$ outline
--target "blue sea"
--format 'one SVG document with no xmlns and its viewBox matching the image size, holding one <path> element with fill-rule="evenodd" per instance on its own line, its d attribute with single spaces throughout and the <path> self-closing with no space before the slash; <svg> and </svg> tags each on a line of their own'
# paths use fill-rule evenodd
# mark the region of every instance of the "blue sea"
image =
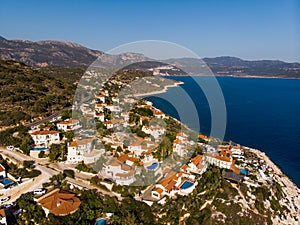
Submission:
<svg viewBox="0 0 300 225">
<path fill-rule="evenodd" d="M 262 78 L 211 77 L 169 77 L 167 78 L 185 82 L 177 88 L 171 88 L 165 93 L 145 98 L 152 101 L 157 108 L 187 124 L 190 128 L 199 130 L 202 133 L 210 135 L 213 121 L 212 106 L 206 95 L 207 91 L 203 90 L 204 85 L 209 83 L 212 79 L 216 79 L 223 94 L 226 108 L 225 119 L 226 117 L 226 126 L 224 140 L 228 141 L 231 140 L 242 145 L 259 149 L 265 152 L 282 170 L 289 177 L 300 187 L 300 80 L 290 79 Z M 182 117 L 182 108 L 185 109 L 186 116 Z M 178 110 L 178 106 L 183 107 Z M 220 101 L 218 98 L 214 101 Z"/>
</svg>

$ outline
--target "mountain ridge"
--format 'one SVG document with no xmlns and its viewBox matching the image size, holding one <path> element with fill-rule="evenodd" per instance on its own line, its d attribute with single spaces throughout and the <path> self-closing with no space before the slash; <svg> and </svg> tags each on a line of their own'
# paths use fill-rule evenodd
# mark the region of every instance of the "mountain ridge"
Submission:
<svg viewBox="0 0 300 225">
<path fill-rule="evenodd" d="M 72 42 L 52 40 L 47 40 L 34 42 L 26 40 L 8 40 L 1 36 L 0 37 L 0 59 L 5 60 L 14 60 L 38 68 L 50 66 L 56 66 L 72 68 L 73 67 L 81 67 L 86 68 L 93 64 L 97 58 L 105 54 L 104 52 L 97 50 L 90 49 L 79 44 Z M 227 75 L 244 77 L 249 76 L 274 77 L 289 78 L 300 78 L 300 63 L 290 63 L 279 60 L 246 60 L 232 56 L 219 56 L 217 57 L 207 57 L 200 59 L 187 59 L 189 58 L 163 60 L 162 62 L 174 65 L 183 70 L 188 75 L 211 75 L 213 73 L 216 75 L 228 76 Z M 122 61 L 133 62 L 139 62 L 143 61 L 143 56 L 141 54 L 133 53 L 125 53 L 124 55 L 120 55 L 115 59 L 106 58 L 111 60 L 110 64 L 118 63 L 118 65 L 122 65 Z M 149 61 L 149 58 L 144 56 L 145 60 Z M 128 55 L 132 58 L 128 60 Z"/>
</svg>

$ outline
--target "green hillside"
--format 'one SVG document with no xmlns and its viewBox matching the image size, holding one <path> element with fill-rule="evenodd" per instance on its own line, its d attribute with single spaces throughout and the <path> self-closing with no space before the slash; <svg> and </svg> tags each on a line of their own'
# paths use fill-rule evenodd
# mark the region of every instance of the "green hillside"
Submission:
<svg viewBox="0 0 300 225">
<path fill-rule="evenodd" d="M 53 113 L 61 110 L 66 107 L 71 106 L 72 102 L 72 97 L 76 89 L 76 81 L 78 81 L 84 72 L 84 69 L 73 68 L 71 69 L 67 69 L 59 67 L 49 67 L 38 70 L 19 62 L 5 60 L 1 60 L 0 65 L 0 126 L 7 126 L 16 124 L 20 122 L 29 121 L 34 118 L 47 116 Z"/>
</svg>

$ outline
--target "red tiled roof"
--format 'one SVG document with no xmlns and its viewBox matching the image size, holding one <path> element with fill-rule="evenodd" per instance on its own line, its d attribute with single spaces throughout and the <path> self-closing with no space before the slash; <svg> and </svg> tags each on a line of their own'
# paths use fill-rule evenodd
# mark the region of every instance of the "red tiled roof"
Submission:
<svg viewBox="0 0 300 225">
<path fill-rule="evenodd" d="M 66 120 L 68 121 L 63 121 L 56 124 L 74 124 L 79 123 L 79 120 Z"/>
<path fill-rule="evenodd" d="M 58 134 L 58 132 L 56 131 L 42 130 L 44 131 L 36 131 L 30 134 L 35 135 L 45 135 L 54 134 Z"/>
<path fill-rule="evenodd" d="M 56 189 L 50 195 L 46 195 L 46 196 L 37 202 L 44 208 L 48 209 L 50 213 L 51 213 L 58 216 L 62 216 L 70 214 L 74 212 L 79 208 L 80 204 L 80 199 L 76 197 L 75 198 L 75 194 L 70 193 Z"/>
<path fill-rule="evenodd" d="M 190 160 L 192 161 L 191 162 L 196 166 L 202 161 L 203 156 L 202 155 L 198 155 Z"/>
<path fill-rule="evenodd" d="M 0 165 L 0 172 L 6 171 L 5 170 L 5 169 L 1 163 Z"/>
<path fill-rule="evenodd" d="M 160 188 L 156 188 L 153 190 L 160 194 L 164 191 Z"/>
</svg>

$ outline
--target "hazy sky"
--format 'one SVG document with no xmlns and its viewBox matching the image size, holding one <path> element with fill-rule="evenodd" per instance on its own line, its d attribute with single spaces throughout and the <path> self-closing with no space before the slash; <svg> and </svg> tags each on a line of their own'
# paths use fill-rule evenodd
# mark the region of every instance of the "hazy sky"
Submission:
<svg viewBox="0 0 300 225">
<path fill-rule="evenodd" d="M 0 4 L 0 35 L 8 39 L 25 39 L 34 41 L 43 40 L 62 40 L 76 42 L 90 48 L 106 51 L 119 45 L 133 41 L 146 40 L 161 40 L 174 42 L 190 49 L 197 53 L 200 57 L 228 55 L 240 57 L 246 59 L 278 59 L 288 61 L 300 61 L 300 0 L 218 0 L 178 1 L 174 0 L 124 1 L 95 1 L 60 1 L 56 0 L 34 1 L 28 0 L 24 1 L 2 0 Z"/>
</svg>

